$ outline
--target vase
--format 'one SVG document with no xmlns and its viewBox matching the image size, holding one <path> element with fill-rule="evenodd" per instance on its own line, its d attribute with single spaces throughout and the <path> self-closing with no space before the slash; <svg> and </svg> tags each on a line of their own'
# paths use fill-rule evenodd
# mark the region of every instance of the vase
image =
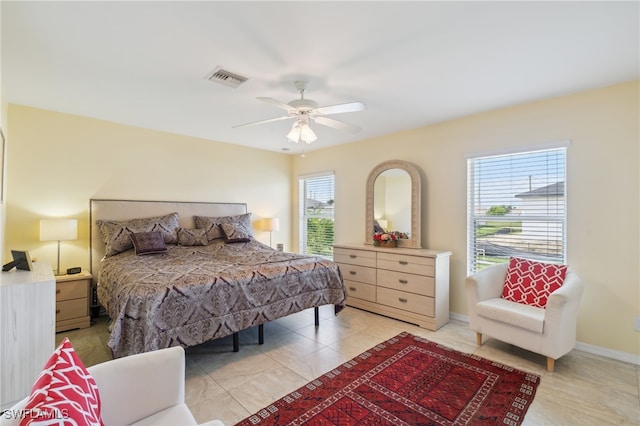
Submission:
<svg viewBox="0 0 640 426">
<path fill-rule="evenodd" d="M 378 241 L 378 246 L 386 248 L 396 247 L 397 245 L 397 240 L 384 240 L 382 241 Z"/>
</svg>

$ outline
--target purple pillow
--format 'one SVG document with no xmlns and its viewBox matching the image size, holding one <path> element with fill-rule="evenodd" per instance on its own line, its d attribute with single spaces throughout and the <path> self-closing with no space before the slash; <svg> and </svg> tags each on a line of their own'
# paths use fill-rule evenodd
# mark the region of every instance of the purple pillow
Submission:
<svg viewBox="0 0 640 426">
<path fill-rule="evenodd" d="M 160 231 L 150 231 L 152 232 L 131 233 L 130 237 L 137 255 L 155 254 L 167 252 L 167 247 L 165 243 L 163 235 Z"/>
</svg>

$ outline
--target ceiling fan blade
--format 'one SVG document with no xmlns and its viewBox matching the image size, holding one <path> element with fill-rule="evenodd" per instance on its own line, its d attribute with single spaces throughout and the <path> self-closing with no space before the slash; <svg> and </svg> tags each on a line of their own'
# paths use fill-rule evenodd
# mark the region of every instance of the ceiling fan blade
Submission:
<svg viewBox="0 0 640 426">
<path fill-rule="evenodd" d="M 341 130 L 345 130 L 354 133 L 360 132 L 361 128 L 338 120 L 331 118 L 320 116 L 311 118 L 317 123 L 323 125 Z"/>
<path fill-rule="evenodd" d="M 347 103 L 329 106 L 316 108 L 315 111 L 321 114 L 325 115 L 342 113 L 362 111 L 366 109 L 366 106 L 361 102 L 354 102 L 350 103 Z"/>
<path fill-rule="evenodd" d="M 294 111 L 297 109 L 285 103 L 275 99 L 267 97 L 257 97 L 257 99 L 274 105 L 287 111 Z"/>
<path fill-rule="evenodd" d="M 278 121 L 291 119 L 295 117 L 289 116 L 281 116 L 283 117 L 279 117 L 271 119 L 262 120 L 254 122 L 239 125 L 233 126 L 233 128 L 244 127 L 262 124 Z"/>
</svg>

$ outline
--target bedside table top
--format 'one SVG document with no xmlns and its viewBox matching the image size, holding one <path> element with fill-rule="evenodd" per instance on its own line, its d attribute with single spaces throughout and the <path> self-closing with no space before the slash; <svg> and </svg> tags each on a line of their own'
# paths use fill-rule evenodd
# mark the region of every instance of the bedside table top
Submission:
<svg viewBox="0 0 640 426">
<path fill-rule="evenodd" d="M 55 276 L 56 282 L 60 282 L 71 281 L 82 279 L 88 279 L 92 278 L 92 274 L 87 271 L 83 271 L 77 274 L 66 275 L 63 275 Z"/>
</svg>

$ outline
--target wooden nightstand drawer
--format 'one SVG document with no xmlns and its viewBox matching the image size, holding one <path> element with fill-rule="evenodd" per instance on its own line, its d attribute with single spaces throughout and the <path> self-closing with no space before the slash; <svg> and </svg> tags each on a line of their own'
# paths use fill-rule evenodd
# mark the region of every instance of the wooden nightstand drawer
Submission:
<svg viewBox="0 0 640 426">
<path fill-rule="evenodd" d="M 70 300 L 62 301 L 56 303 L 56 321 L 62 321 L 73 318 L 79 317 L 88 316 L 88 307 L 86 299 L 74 299 Z"/>
<path fill-rule="evenodd" d="M 86 298 L 88 297 L 88 289 L 89 287 L 87 279 L 81 279 L 76 281 L 58 282 L 56 286 L 56 301 L 62 301 L 71 299 Z"/>
<path fill-rule="evenodd" d="M 75 328 L 85 328 L 91 326 L 91 319 L 89 313 L 90 290 L 92 275 L 86 272 L 81 272 L 80 274 L 56 276 L 56 332 L 74 329 Z"/>
<path fill-rule="evenodd" d="M 427 316 L 433 317 L 435 309 L 434 299 L 430 297 L 407 293 L 382 287 L 377 287 L 377 302 L 381 304 Z"/>
</svg>

